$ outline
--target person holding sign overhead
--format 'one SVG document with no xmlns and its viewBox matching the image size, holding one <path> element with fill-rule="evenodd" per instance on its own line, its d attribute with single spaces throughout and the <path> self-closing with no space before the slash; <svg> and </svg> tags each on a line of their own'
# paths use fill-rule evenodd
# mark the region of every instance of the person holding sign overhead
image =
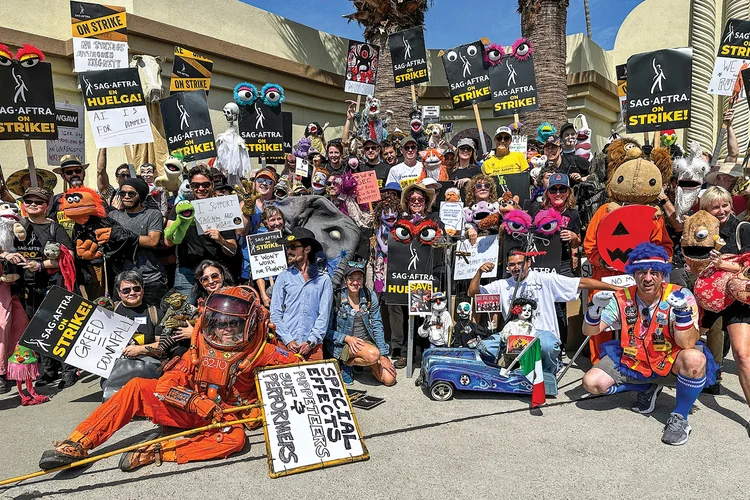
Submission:
<svg viewBox="0 0 750 500">
<path fill-rule="evenodd" d="M 200 262 L 206 258 L 211 258 L 229 266 L 231 260 L 226 256 L 233 256 L 237 249 L 237 243 L 234 231 L 220 231 L 216 229 L 208 229 L 201 235 L 192 219 L 194 215 L 192 205 L 179 206 L 182 202 L 170 211 L 167 222 L 164 242 L 167 247 L 176 246 L 177 264 L 174 287 L 176 291 L 187 295 L 193 289 L 195 269 Z M 214 197 L 213 183 L 208 168 L 203 164 L 199 163 L 189 171 L 188 176 L 192 193 L 197 200 Z M 184 232 L 173 232 L 168 230 L 176 223 L 178 216 L 177 209 L 180 208 L 180 224 L 188 224 Z"/>
<path fill-rule="evenodd" d="M 501 126 L 496 129 L 495 136 L 495 149 L 494 154 L 484 161 L 482 165 L 482 172 L 487 175 L 494 176 L 508 174 L 519 173 L 527 170 L 529 165 L 525 154 L 520 152 L 510 152 L 510 146 L 512 139 L 511 129 L 506 126 Z"/>
</svg>

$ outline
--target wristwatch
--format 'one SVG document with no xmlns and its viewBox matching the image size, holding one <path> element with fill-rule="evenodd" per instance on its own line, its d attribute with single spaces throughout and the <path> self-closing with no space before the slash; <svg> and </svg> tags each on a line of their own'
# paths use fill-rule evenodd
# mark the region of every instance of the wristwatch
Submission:
<svg viewBox="0 0 750 500">
<path fill-rule="evenodd" d="M 305 342 L 309 345 L 310 349 L 312 349 L 317 345 L 309 340 L 308 340 Z"/>
<path fill-rule="evenodd" d="M 669 200 L 668 198 L 663 198 L 665 199 L 659 199 L 658 201 L 659 205 L 663 207 L 667 202 L 668 204 Z"/>
</svg>

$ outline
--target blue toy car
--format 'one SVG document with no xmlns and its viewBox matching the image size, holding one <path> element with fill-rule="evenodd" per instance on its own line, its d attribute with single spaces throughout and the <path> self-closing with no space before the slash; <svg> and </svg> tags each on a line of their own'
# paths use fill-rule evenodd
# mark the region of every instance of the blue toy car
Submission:
<svg viewBox="0 0 750 500">
<path fill-rule="evenodd" d="M 423 351 L 422 368 L 416 384 L 428 388 L 431 398 L 436 401 L 446 401 L 451 399 L 455 390 L 479 391 L 524 394 L 531 394 L 533 384 L 525 377 L 520 368 L 502 376 L 500 367 L 492 364 L 489 360 L 485 361 L 479 350 L 466 348 L 431 348 Z M 545 391 L 548 396 L 555 396 L 558 392 L 557 381 L 553 374 L 544 372 Z"/>
</svg>

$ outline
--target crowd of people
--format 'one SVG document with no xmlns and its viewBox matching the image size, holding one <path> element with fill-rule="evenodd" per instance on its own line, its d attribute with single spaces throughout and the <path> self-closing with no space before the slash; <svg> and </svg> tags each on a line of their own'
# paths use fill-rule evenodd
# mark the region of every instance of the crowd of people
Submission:
<svg viewBox="0 0 750 500">
<path fill-rule="evenodd" d="M 476 337 L 498 332 L 521 311 L 518 300 L 530 306 L 524 320 L 532 324 L 541 342 L 545 372 L 559 371 L 567 345 L 569 303 L 577 299 L 582 288 L 591 292 L 583 295 L 584 334 L 598 339 L 622 329 L 619 341 L 591 341 L 593 367 L 583 379 L 584 388 L 593 393 L 637 392 L 634 412 L 649 413 L 664 385 L 677 385 L 677 405 L 664 432 L 663 442 L 684 445 L 689 434 L 688 413 L 701 390 L 720 391 L 722 358 L 731 344 L 745 397 L 750 401 L 750 307 L 740 299 L 715 312 L 700 310 L 691 290 L 699 273 L 679 249 L 688 219 L 702 209 L 714 219 L 723 247 L 711 245 L 707 261 L 716 271 L 741 272 L 750 248 L 746 180 L 736 165 L 737 145 L 729 141 L 729 157 L 699 179 L 698 197 L 678 211 L 686 186 L 680 182 L 680 161 L 712 160 L 670 143 L 647 145 L 613 135 L 591 161 L 576 151 L 577 129 L 568 122 L 557 128 L 545 122 L 528 140 L 526 153 L 510 150 L 517 128 L 498 126 L 492 152 L 480 154 L 477 137 L 466 136 L 429 147 L 418 137 L 395 129 L 382 140 L 352 133 L 345 140 L 313 141 L 306 136 L 278 169 L 265 165 L 236 187 L 229 184 L 226 173 L 207 162 L 183 163 L 185 186 L 173 193 L 156 183 L 156 165 L 117 166 L 114 186 L 108 178 L 106 150 L 98 152 L 95 205 L 102 204 L 104 226 L 86 234 L 89 218 L 81 219 L 72 192 L 85 194 L 88 165 L 69 155 L 52 172 L 37 168 L 34 186 L 28 169 L 15 172 L 2 187 L 2 197 L 20 227 L 0 225 L 4 277 L 28 319 L 37 312 L 48 291 L 57 284 L 105 306 L 138 322 L 138 331 L 122 354 L 123 359 L 187 360 L 194 355 L 198 335 L 225 347 L 222 335 L 239 335 L 264 317 L 274 329 L 271 341 L 281 354 L 268 357 L 268 363 L 292 359 L 319 360 L 332 357 L 339 360 L 344 382 L 350 386 L 366 366 L 378 382 L 391 387 L 407 361 L 407 303 L 386 299 L 389 236 L 400 222 L 416 227 L 429 220 L 445 233 L 439 202 L 463 200 L 467 215 L 451 238 L 474 245 L 481 236 L 514 234 L 516 220 L 540 231 L 546 216 L 559 225 L 560 262 L 551 273 L 532 269 L 528 249 L 501 248 L 495 261 L 479 266 L 473 279 L 454 283 L 450 291 L 435 287 L 456 297 L 460 324 L 467 324 L 443 345 L 471 348 Z M 656 230 L 627 255 L 627 271 L 636 285 L 623 288 L 605 280 L 618 273 L 596 245 L 600 210 L 616 211 L 611 205 L 652 205 Z M 332 268 L 318 236 L 304 225 L 293 225 L 283 211 L 289 198 L 322 196 L 357 228 L 359 245 Z M 658 163 L 659 151 L 666 151 L 670 174 L 655 186 L 655 199 L 637 202 L 619 197 L 611 173 L 625 161 Z M 242 229 L 198 231 L 190 202 L 222 195 L 239 196 L 243 217 Z M 279 230 L 288 268 L 273 277 L 254 278 L 246 236 Z M 42 460 L 45 469 L 81 458 L 116 429 L 114 424 L 92 436 L 85 424 Z M 127 384 L 113 398 L 130 398 L 128 416 L 140 414 L 178 426 L 186 423 L 170 409 L 170 419 L 150 407 L 155 382 Z M 82 373 L 76 368 L 41 354 L 37 388 L 57 382 L 59 390 L 74 385 Z M 19 322 L 7 323 L 1 343 L 0 394 L 12 391 L 7 359 L 20 337 Z M 358 204 L 356 173 L 374 171 L 380 188 L 380 202 Z M 230 454 L 238 445 L 227 436 L 230 445 L 208 454 L 180 452 L 179 446 L 158 459 L 188 460 Z M 499 314 L 467 311 L 476 294 L 499 294 Z M 502 176 L 526 173 L 529 192 L 509 193 Z M 126 471 L 154 461 L 161 449 L 129 456 L 121 467 Z M 202 417 L 217 416 L 216 402 L 187 408 Z M 492 280 L 481 278 L 496 267 L 508 277 Z M 417 362 L 428 340 L 417 338 L 414 346 Z M 309 165 L 308 175 L 300 175 L 297 159 L 302 155 Z M 242 298 L 242 314 L 228 308 L 238 297 Z M 593 277 L 581 277 L 587 263 L 594 268 Z M 60 180 L 69 190 L 52 195 Z M 56 255 L 46 252 L 50 244 L 63 248 Z M 453 270 L 435 267 L 437 277 Z M 731 131 L 731 111 L 724 118 Z M 706 344 L 699 340 L 708 328 Z"/>
</svg>

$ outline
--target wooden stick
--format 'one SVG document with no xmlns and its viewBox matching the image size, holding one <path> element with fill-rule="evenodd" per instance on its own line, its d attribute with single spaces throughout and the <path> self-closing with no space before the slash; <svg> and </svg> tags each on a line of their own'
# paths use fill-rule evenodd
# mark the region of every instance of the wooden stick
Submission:
<svg viewBox="0 0 750 500">
<path fill-rule="evenodd" d="M 46 470 L 42 470 L 37 472 L 0 481 L 0 486 L 18 482 L 29 479 L 89 464 L 119 454 L 132 451 L 175 438 L 182 437 L 210 430 L 233 426 L 253 422 L 263 421 L 263 417 L 254 417 L 227 422 L 217 422 L 201 427 L 180 432 L 141 443 L 139 443 L 116 450 L 92 457 L 80 460 L 64 466 Z"/>
<path fill-rule="evenodd" d="M 361 98 L 362 96 L 358 94 L 355 108 L 355 113 L 358 113 L 360 109 L 361 102 Z"/>
<path fill-rule="evenodd" d="M 411 96 L 413 104 L 413 107 L 416 108 L 417 102 L 415 85 L 412 82 L 411 87 Z"/>
<path fill-rule="evenodd" d="M 39 187 L 36 173 L 32 147 L 31 142 L 28 138 L 24 140 L 25 146 L 28 166 L 30 178 L 30 182 L 32 187 Z"/>
<path fill-rule="evenodd" d="M 480 143 L 482 148 L 483 155 L 488 152 L 487 147 L 485 140 L 480 116 L 479 111 L 477 104 L 473 104 L 473 108 L 479 134 Z"/>
<path fill-rule="evenodd" d="M 127 164 L 128 162 L 129 171 L 131 178 L 135 178 L 137 176 L 135 168 L 133 161 L 132 151 L 130 145 L 125 145 L 124 147 L 126 158 Z"/>
</svg>

